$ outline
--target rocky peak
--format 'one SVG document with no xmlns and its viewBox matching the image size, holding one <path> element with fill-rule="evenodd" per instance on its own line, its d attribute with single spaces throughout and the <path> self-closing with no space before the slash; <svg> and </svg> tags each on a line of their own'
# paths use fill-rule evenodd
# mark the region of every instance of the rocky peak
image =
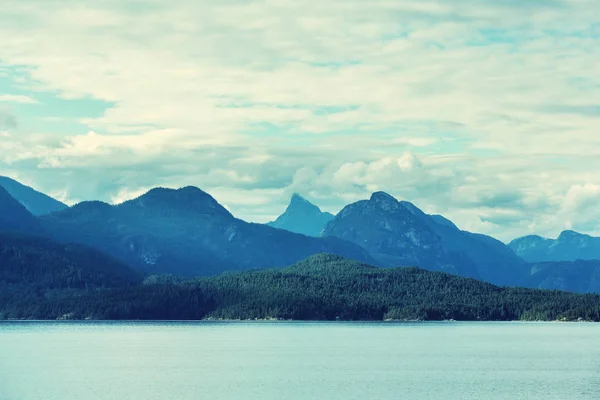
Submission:
<svg viewBox="0 0 600 400">
<path fill-rule="evenodd" d="M 384 192 L 380 191 L 372 194 L 369 201 L 371 204 L 375 204 L 384 210 L 389 210 L 400 207 L 400 204 L 397 199 L 390 195 Z"/>
<path fill-rule="evenodd" d="M 211 196 L 197 187 L 189 186 L 178 189 L 160 188 L 155 188 L 136 199 L 124 203 L 118 207 L 126 209 L 132 207 L 158 212 L 160 213 L 176 211 L 181 212 L 192 212 L 198 214 L 205 214 L 218 215 L 232 217 L 230 213 Z"/>
<path fill-rule="evenodd" d="M 267 224 L 273 227 L 287 230 L 292 232 L 299 233 L 309 236 L 319 236 L 327 223 L 335 217 L 331 214 L 326 212 L 322 212 L 319 207 L 313 204 L 298 194 L 294 193 L 287 208 L 283 214 L 279 216 L 276 220 Z"/>
<path fill-rule="evenodd" d="M 300 195 L 296 193 L 294 193 L 291 198 L 288 209 L 296 210 L 300 210 L 300 209 L 312 211 L 321 212 L 320 208 L 307 200 Z"/>
<path fill-rule="evenodd" d="M 557 239 L 558 242 L 562 242 L 569 241 L 576 239 L 582 239 L 588 236 L 579 233 L 572 230 L 566 230 L 562 232 L 561 232 Z"/>
</svg>

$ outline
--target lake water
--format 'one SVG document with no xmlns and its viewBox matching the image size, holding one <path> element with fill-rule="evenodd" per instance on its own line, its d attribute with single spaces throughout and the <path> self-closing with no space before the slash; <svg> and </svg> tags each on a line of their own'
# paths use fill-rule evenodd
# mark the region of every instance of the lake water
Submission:
<svg viewBox="0 0 600 400">
<path fill-rule="evenodd" d="M 413 324 L 305 323 L 20 323 L 0 323 L 0 400 L 165 400 L 232 399 L 288 400 L 469 399 L 559 399 L 600 399 L 600 324 L 524 323 L 417 323 Z"/>
</svg>

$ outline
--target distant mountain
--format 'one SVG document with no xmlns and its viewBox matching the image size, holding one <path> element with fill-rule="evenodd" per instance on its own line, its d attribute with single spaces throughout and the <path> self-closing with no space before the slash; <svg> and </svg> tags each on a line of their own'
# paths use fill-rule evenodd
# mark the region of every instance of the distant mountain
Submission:
<svg viewBox="0 0 600 400">
<path fill-rule="evenodd" d="M 313 238 L 259 224 L 248 223 L 235 218 L 211 196 L 197 188 L 187 187 L 177 190 L 160 188 L 154 189 L 140 197 L 117 206 L 99 202 L 84 202 L 65 210 L 40 217 L 42 224 L 59 241 L 85 244 L 103 251 L 142 271 L 154 273 L 170 273 L 186 276 L 215 275 L 227 270 L 239 270 L 287 266 L 316 253 L 328 252 L 367 262 L 375 262 L 362 247 L 336 238 Z"/>
<path fill-rule="evenodd" d="M 338 237 L 359 244 L 368 250 L 372 256 L 387 266 L 407 265 L 420 267 L 431 270 L 449 272 L 463 276 L 477 278 L 499 285 L 517 285 L 525 278 L 528 269 L 525 262 L 504 244 L 490 237 L 459 230 L 452 222 L 441 216 L 429 216 L 409 202 L 400 202 L 384 192 L 376 192 L 368 199 L 346 206 L 326 227 L 322 235 Z"/>
<path fill-rule="evenodd" d="M 531 265 L 530 275 L 525 284 L 529 287 L 543 289 L 552 289 L 583 293 L 600 293 L 600 260 L 580 260 L 576 261 L 542 262 Z"/>
<path fill-rule="evenodd" d="M 6 177 L 0 176 L 0 186 L 7 190 L 10 195 L 16 199 L 28 209 L 33 215 L 42 215 L 61 210 L 67 208 L 68 206 L 46 195 L 20 183 L 10 178 Z"/>
<path fill-rule="evenodd" d="M 183 281 L 168 279 L 152 279 L 141 285 L 94 290 L 65 290 L 59 278 L 56 288 L 44 285 L 35 289 L 22 292 L 20 296 L 6 296 L 6 287 L 0 278 L 0 318 L 71 319 L 140 319 L 145 320 L 230 319 L 343 320 L 491 320 L 495 321 L 516 320 L 583 320 L 600 321 L 600 296 L 575 294 L 566 292 L 513 288 L 503 288 L 453 275 L 414 268 L 382 269 L 328 254 L 318 254 L 288 268 L 227 273 L 220 276 Z"/>
<path fill-rule="evenodd" d="M 319 207 L 311 203 L 297 194 L 293 194 L 289 205 L 283 214 L 274 221 L 266 224 L 276 228 L 288 230 L 288 231 L 316 237 L 320 236 L 326 224 L 334 218 L 333 214 L 326 212 L 322 212 Z"/>
<path fill-rule="evenodd" d="M 14 233 L 18 233 L 39 235 L 43 234 L 43 229 L 38 221 L 25 207 L 9 194 L 7 190 L 0 186 L 0 233 L 10 232 Z"/>
<path fill-rule="evenodd" d="M 561 261 L 590 260 L 600 260 L 600 238 L 578 233 L 571 230 L 568 230 L 561 233 L 557 239 L 549 239 L 533 235 L 520 238 L 513 240 L 509 245 L 516 253 L 528 262 Z"/>
</svg>

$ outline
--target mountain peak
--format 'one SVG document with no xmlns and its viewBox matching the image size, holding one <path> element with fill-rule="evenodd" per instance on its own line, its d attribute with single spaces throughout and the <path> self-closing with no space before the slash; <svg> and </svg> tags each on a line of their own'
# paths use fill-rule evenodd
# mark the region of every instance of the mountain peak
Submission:
<svg viewBox="0 0 600 400">
<path fill-rule="evenodd" d="M 176 192 L 183 193 L 194 194 L 208 196 L 210 197 L 210 195 L 197 187 L 193 186 L 186 186 L 176 190 Z"/>
<path fill-rule="evenodd" d="M 293 193 L 291 197 L 291 203 L 311 203 L 299 194 L 297 193 Z"/>
<path fill-rule="evenodd" d="M 560 241 L 571 240 L 576 238 L 580 238 L 588 236 L 577 232 L 572 230 L 563 230 L 565 231 L 561 232 L 556 241 Z"/>
<path fill-rule="evenodd" d="M 400 202 L 392 196 L 382 191 L 378 191 L 373 193 L 370 198 L 369 202 L 375 204 L 380 208 L 384 210 L 388 210 L 397 209 L 400 207 Z M 408 210 L 408 208 L 407 211 L 412 212 Z"/>
<path fill-rule="evenodd" d="M 94 200 L 90 201 L 84 201 L 76 204 L 71 207 L 72 209 L 89 211 L 94 210 L 109 210 L 113 207 L 111 205 L 105 202 Z"/>
<path fill-rule="evenodd" d="M 296 193 L 294 193 L 291 198 L 288 208 L 293 208 L 291 209 L 298 208 L 311 209 L 315 212 L 321 212 L 320 208 L 304 198 L 300 195 Z"/>
<path fill-rule="evenodd" d="M 232 217 L 230 213 L 222 206 L 209 194 L 194 186 L 187 186 L 179 189 L 175 189 L 160 187 L 152 189 L 143 195 L 137 198 L 124 203 L 117 207 L 122 207 L 127 208 L 132 206 L 136 206 L 145 209 L 152 209 L 157 211 L 178 210 L 188 212 L 192 211 L 199 213 L 216 215 L 217 214 Z"/>
<path fill-rule="evenodd" d="M 187 186 L 179 189 L 175 189 L 162 187 L 158 187 L 151 189 L 146 193 L 133 200 L 154 199 L 165 199 L 163 200 L 181 199 L 186 198 L 191 200 L 195 199 L 204 198 L 213 198 L 207 193 L 196 187 L 192 186 Z"/>
<path fill-rule="evenodd" d="M 274 221 L 266 224 L 275 228 L 284 229 L 293 232 L 315 237 L 319 236 L 327 223 L 335 217 L 331 214 L 326 212 L 322 212 L 319 207 L 307 200 L 297 193 L 293 193 L 290 202 L 284 213 Z"/>
<path fill-rule="evenodd" d="M 377 191 L 372 194 L 370 198 L 371 201 L 381 202 L 385 202 L 398 203 L 398 200 L 394 198 L 394 197 L 387 193 L 382 191 Z"/>
<path fill-rule="evenodd" d="M 546 241 L 551 240 L 543 237 L 539 235 L 532 234 L 513 239 L 510 243 L 509 241 L 509 246 L 523 246 L 521 245 L 529 246 L 536 245 L 537 243 Z"/>
</svg>

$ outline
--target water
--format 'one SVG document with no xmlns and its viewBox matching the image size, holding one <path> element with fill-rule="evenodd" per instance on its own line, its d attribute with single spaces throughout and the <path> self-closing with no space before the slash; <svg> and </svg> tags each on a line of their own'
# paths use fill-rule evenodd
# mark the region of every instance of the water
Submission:
<svg viewBox="0 0 600 400">
<path fill-rule="evenodd" d="M 320 400 L 437 399 L 543 399 L 547 400 L 600 399 L 600 324 L 522 323 L 424 323 L 420 324 L 282 323 L 22 323 L 0 323 L 0 400 L 167 400 L 227 399 L 293 400 L 316 399 Z"/>
</svg>

